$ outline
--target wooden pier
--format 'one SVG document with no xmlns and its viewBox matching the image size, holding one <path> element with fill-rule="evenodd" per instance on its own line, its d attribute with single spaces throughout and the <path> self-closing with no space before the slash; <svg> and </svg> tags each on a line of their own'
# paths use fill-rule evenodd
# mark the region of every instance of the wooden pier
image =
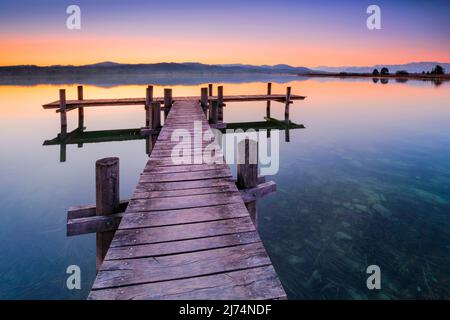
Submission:
<svg viewBox="0 0 450 320">
<path fill-rule="evenodd" d="M 256 199 L 277 190 L 275 184 L 257 176 L 257 166 L 248 163 L 251 141 L 245 140 L 245 164 L 238 164 L 237 182 L 235 181 L 219 147 L 214 149 L 212 157 L 215 161 L 192 161 L 188 164 L 175 164 L 171 155 L 173 147 L 180 144 L 171 140 L 174 130 L 182 129 L 191 134 L 206 134 L 218 121 L 220 104 L 226 101 L 236 101 L 236 97 L 208 97 L 209 103 L 205 107 L 203 98 L 171 98 L 171 92 L 163 99 L 146 99 L 148 129 L 154 136 L 148 140 L 150 156 L 137 185 L 131 199 L 120 201 L 118 190 L 118 158 L 101 159 L 97 163 L 97 205 L 71 208 L 68 214 L 68 235 L 97 232 L 97 261 L 98 273 L 88 299 L 285 299 L 286 295 L 269 257 L 258 235 L 256 225 Z M 190 146 L 191 157 L 203 153 L 214 139 L 211 131 L 211 142 L 203 142 L 201 146 Z M 239 96 L 239 101 L 256 101 L 260 99 L 268 100 L 267 96 Z M 290 88 L 286 97 L 277 96 L 273 100 L 291 103 L 291 99 L 299 97 L 290 95 Z M 166 106 L 166 118 L 162 129 L 160 118 L 161 102 Z M 75 102 L 66 101 L 66 106 L 80 107 L 80 100 Z M 57 102 L 45 106 L 61 104 Z"/>
</svg>

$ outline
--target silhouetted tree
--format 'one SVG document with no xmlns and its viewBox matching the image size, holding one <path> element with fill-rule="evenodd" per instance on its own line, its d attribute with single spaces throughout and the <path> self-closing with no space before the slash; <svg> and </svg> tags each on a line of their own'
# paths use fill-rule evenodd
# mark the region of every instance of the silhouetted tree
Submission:
<svg viewBox="0 0 450 320">
<path fill-rule="evenodd" d="M 396 75 L 408 75 L 409 73 L 405 70 L 400 70 L 396 72 Z"/>
<path fill-rule="evenodd" d="M 379 71 L 376 69 L 374 69 L 372 73 L 372 75 L 378 76 L 379 75 Z"/>
<path fill-rule="evenodd" d="M 385 67 L 382 68 L 380 73 L 382 74 L 380 75 L 388 75 L 389 73 L 389 69 Z"/>
<path fill-rule="evenodd" d="M 440 75 L 445 74 L 445 70 L 442 66 L 438 65 L 436 65 L 435 68 L 432 69 L 431 74 L 433 74 Z"/>
</svg>

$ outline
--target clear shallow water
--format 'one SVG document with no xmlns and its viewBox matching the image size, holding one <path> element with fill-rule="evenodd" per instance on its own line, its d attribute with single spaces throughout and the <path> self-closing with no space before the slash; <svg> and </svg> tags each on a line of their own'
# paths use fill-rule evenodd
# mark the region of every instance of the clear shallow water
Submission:
<svg viewBox="0 0 450 320">
<path fill-rule="evenodd" d="M 284 134 L 280 132 L 280 169 L 278 174 L 267 178 L 277 181 L 278 192 L 262 200 L 258 204 L 260 234 L 290 298 L 450 298 L 450 85 L 445 83 L 437 87 L 430 83 L 410 81 L 406 83 L 375 84 L 368 80 L 337 80 L 321 79 L 274 84 L 273 92 L 283 93 L 286 85 L 291 85 L 294 93 L 309 96 L 305 101 L 295 102 L 291 109 L 291 120 L 305 125 L 306 129 L 290 130 L 290 143 L 284 142 Z M 57 99 L 59 86 L 40 85 L 28 87 L 0 86 L 0 190 L 2 206 L 0 218 L 0 298 L 73 299 L 85 298 L 95 277 L 95 237 L 90 235 L 67 238 L 65 234 L 66 211 L 71 205 L 94 203 L 94 164 L 97 159 L 107 156 L 119 156 L 121 163 L 121 198 L 130 196 L 146 161 L 144 140 L 67 146 L 66 163 L 59 162 L 59 146 L 42 146 L 43 141 L 55 137 L 59 127 L 59 116 L 52 111 L 44 111 L 40 105 Z M 89 130 L 141 127 L 144 121 L 143 107 L 87 108 L 85 124 Z M 225 122 L 262 121 L 265 114 L 265 103 L 229 103 L 225 109 Z M 127 85 L 109 88 L 85 86 L 85 98 L 143 96 L 144 86 Z M 71 264 L 80 265 L 82 272 L 82 291 L 65 290 L 66 267 Z M 252 94 L 266 91 L 263 83 L 225 84 L 225 94 Z M 372 263 L 381 267 L 382 290 L 374 292 L 367 289 L 365 269 Z M 201 86 L 173 86 L 174 96 L 199 94 Z M 272 103 L 272 116 L 282 119 L 284 110 L 282 104 Z M 76 127 L 76 112 L 69 114 L 69 130 Z M 66 86 L 68 97 L 75 96 L 76 86 Z M 163 87 L 157 87 L 154 94 L 162 96 Z"/>
</svg>

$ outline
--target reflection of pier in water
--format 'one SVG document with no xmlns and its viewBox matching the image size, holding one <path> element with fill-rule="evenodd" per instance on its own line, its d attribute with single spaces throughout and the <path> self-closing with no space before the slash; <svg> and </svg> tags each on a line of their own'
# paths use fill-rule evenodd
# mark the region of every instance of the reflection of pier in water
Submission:
<svg viewBox="0 0 450 320">
<path fill-rule="evenodd" d="M 293 99 L 301 100 L 305 97 L 290 96 L 290 87 L 286 95 L 234 96 L 239 101 L 255 101 L 268 100 L 265 121 L 224 124 L 223 119 L 224 102 L 231 97 L 223 97 L 223 87 L 218 87 L 218 97 L 213 97 L 211 84 L 208 89 L 203 87 L 201 98 L 173 98 L 171 89 L 165 89 L 164 106 L 164 126 L 161 126 L 161 101 L 152 101 L 152 86 L 148 87 L 145 105 L 146 115 L 146 127 L 134 129 L 95 131 L 85 131 L 83 106 L 78 99 L 72 106 L 79 109 L 79 128 L 67 134 L 67 128 L 65 92 L 60 90 L 61 133 L 54 139 L 45 141 L 44 145 L 61 145 L 61 160 L 65 162 L 65 149 L 67 144 L 76 144 L 80 147 L 87 143 L 145 139 L 149 160 L 144 169 L 131 199 L 119 201 L 119 158 L 105 158 L 96 162 L 96 205 L 72 207 L 68 210 L 67 232 L 69 236 L 96 232 L 97 246 L 97 266 L 98 274 L 90 294 L 89 299 L 162 299 L 166 298 L 199 299 L 285 299 L 286 295 L 258 234 L 256 200 L 276 191 L 276 183 L 258 176 L 257 143 L 249 137 L 238 143 L 237 180 L 233 179 L 229 166 L 223 162 L 224 156 L 212 133 L 209 143 L 216 143 L 211 161 L 203 159 L 198 163 L 192 163 L 192 155 L 205 153 L 207 146 L 190 145 L 191 162 L 179 164 L 173 162 L 171 156 L 172 148 L 180 143 L 171 141 L 174 132 L 181 129 L 193 135 L 216 128 L 224 132 L 228 129 L 259 130 L 285 130 L 288 142 L 290 129 L 305 128 L 289 121 L 289 107 Z M 270 117 L 270 100 L 285 102 L 285 120 L 278 120 Z M 201 122 L 199 129 L 193 124 L 197 121 Z"/>
<path fill-rule="evenodd" d="M 145 144 L 146 154 L 150 155 L 152 147 L 157 140 L 157 134 L 149 132 L 146 128 L 114 129 L 110 130 L 86 131 L 86 127 L 83 127 L 84 121 L 84 112 L 79 112 L 79 123 L 77 128 L 70 132 L 61 132 L 54 138 L 49 140 L 45 140 L 43 144 L 45 146 L 60 145 L 60 162 L 66 162 L 66 157 L 67 145 L 72 145 L 76 144 L 81 149 L 84 144 L 127 141 L 138 140 L 145 140 Z M 217 129 L 224 133 L 229 129 L 234 130 L 241 130 L 246 131 L 251 129 L 256 131 L 267 130 L 267 137 L 271 137 L 271 130 L 283 130 L 285 133 L 285 141 L 290 142 L 290 130 L 297 129 L 301 129 L 306 128 L 301 124 L 297 124 L 289 120 L 289 112 L 285 113 L 285 120 L 273 119 L 270 112 L 271 106 L 271 100 L 267 101 L 265 121 L 238 122 L 236 123 L 225 123 L 218 121 Z M 269 82 L 268 87 L 268 95 L 271 95 L 271 85 Z M 78 89 L 78 93 L 82 96 L 82 89 Z M 97 105 L 93 102 L 93 106 Z"/>
</svg>

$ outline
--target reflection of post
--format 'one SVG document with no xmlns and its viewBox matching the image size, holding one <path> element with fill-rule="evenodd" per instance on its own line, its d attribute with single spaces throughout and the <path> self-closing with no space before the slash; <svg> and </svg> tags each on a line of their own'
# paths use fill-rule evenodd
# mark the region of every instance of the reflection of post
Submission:
<svg viewBox="0 0 450 320">
<path fill-rule="evenodd" d="M 166 118 L 169 112 L 172 105 L 172 89 L 164 89 L 164 114 L 165 118 Z"/>
<path fill-rule="evenodd" d="M 290 133 L 289 124 L 287 124 L 285 128 L 285 142 L 290 142 Z"/>
<path fill-rule="evenodd" d="M 208 94 L 210 98 L 213 94 L 213 84 L 208 84 Z"/>
<path fill-rule="evenodd" d="M 217 100 L 218 104 L 218 119 L 219 121 L 223 121 L 223 86 L 218 86 Z"/>
<path fill-rule="evenodd" d="M 96 161 L 96 216 L 104 216 L 113 214 L 118 212 L 120 203 L 119 188 L 119 158 L 106 158 Z M 109 231 L 105 232 L 98 232 L 96 235 L 96 269 L 98 271 L 103 261 L 114 235 L 114 231 Z"/>
<path fill-rule="evenodd" d="M 146 118 L 146 127 L 149 127 L 150 125 L 150 105 L 153 100 L 153 86 L 149 85 L 146 90 L 146 100 L 145 104 Z"/>
<path fill-rule="evenodd" d="M 210 117 L 210 121 L 208 121 L 212 124 L 217 124 L 218 122 L 218 101 L 216 100 L 211 100 L 211 106 Z"/>
<path fill-rule="evenodd" d="M 207 114 L 208 102 L 208 88 L 201 88 L 201 106 L 205 114 Z"/>
<path fill-rule="evenodd" d="M 271 114 L 271 100 L 269 100 L 267 101 L 266 110 L 266 117 L 270 118 Z M 272 82 L 271 84 L 270 81 L 267 85 L 267 95 L 271 95 Z"/>
<path fill-rule="evenodd" d="M 289 122 L 289 108 L 291 101 L 290 102 L 291 92 L 291 87 L 287 87 L 285 102 L 285 120 L 288 124 Z"/>
<path fill-rule="evenodd" d="M 61 137 L 65 137 L 67 133 L 67 122 L 66 103 L 66 94 L 65 89 L 60 89 L 59 93 L 60 99 L 60 111 L 61 133 Z"/>
<path fill-rule="evenodd" d="M 66 141 L 61 141 L 60 146 L 60 162 L 65 162 L 66 160 L 66 146 L 67 146 L 65 142 Z"/>
<path fill-rule="evenodd" d="M 149 157 L 150 156 L 153 149 L 156 143 L 157 137 L 157 135 L 155 134 L 150 134 L 150 135 L 146 137 L 146 153 Z"/>
<path fill-rule="evenodd" d="M 236 183 L 239 189 L 253 188 L 258 186 L 258 181 L 257 152 L 257 142 L 253 140 L 246 138 L 245 140 L 240 142 L 238 148 L 237 180 Z M 245 204 L 252 220 L 256 228 L 257 226 L 257 219 L 256 200 Z"/>
<path fill-rule="evenodd" d="M 78 106 L 78 128 L 81 130 L 85 129 L 84 128 L 84 111 L 83 104 L 80 104 L 79 108 Z M 83 94 L 83 86 L 78 86 L 77 88 L 78 100 L 81 101 L 84 99 Z"/>
</svg>

